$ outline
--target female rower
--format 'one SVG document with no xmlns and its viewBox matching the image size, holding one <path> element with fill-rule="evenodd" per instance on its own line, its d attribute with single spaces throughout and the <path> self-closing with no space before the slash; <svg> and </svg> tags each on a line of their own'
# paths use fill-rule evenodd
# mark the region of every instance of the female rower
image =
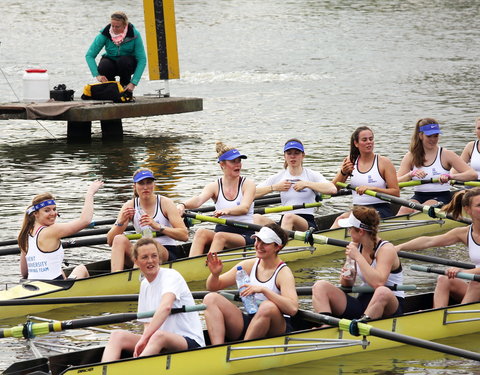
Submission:
<svg viewBox="0 0 480 375">
<path fill-rule="evenodd" d="M 355 264 L 354 268 L 348 271 L 344 266 L 340 279 L 340 284 L 345 287 L 353 287 L 357 274 L 362 280 L 364 285 L 368 285 L 374 288 L 374 293 L 359 293 L 358 297 L 354 298 L 335 286 L 324 280 L 317 281 L 314 285 L 312 292 L 313 296 L 313 306 L 315 311 L 349 319 L 356 319 L 360 318 L 366 320 L 403 314 L 404 296 L 404 291 L 392 291 L 387 286 L 403 284 L 403 270 L 394 246 L 389 242 L 381 240 L 377 235 L 380 221 L 379 215 L 373 208 L 364 206 L 355 206 L 348 218 L 340 220 L 338 225 L 350 228 L 352 241 L 346 248 L 347 259 L 351 259 Z"/>
<path fill-rule="evenodd" d="M 24 216 L 23 224 L 18 236 L 18 243 L 21 251 L 20 256 L 20 271 L 23 278 L 47 280 L 58 279 L 62 280 L 66 278 L 62 268 L 62 264 L 64 257 L 64 250 L 61 242 L 62 238 L 75 234 L 89 225 L 93 217 L 94 205 L 94 195 L 104 184 L 100 181 L 94 181 L 88 188 L 80 217 L 67 223 L 55 223 L 58 215 L 55 199 L 50 193 L 41 194 L 34 197 Z M 69 278 L 84 278 L 89 276 L 87 268 L 83 265 L 79 265 L 70 273 Z"/>
<path fill-rule="evenodd" d="M 278 256 L 278 252 L 284 247 L 288 240 L 287 234 L 278 224 L 272 223 L 267 225 L 254 235 L 255 239 L 256 259 L 245 260 L 238 263 L 250 277 L 251 283 L 241 292 L 241 296 L 255 295 L 256 300 L 261 302 L 256 313 L 248 315 L 242 313 L 240 309 L 224 297 L 217 293 L 210 293 L 203 299 L 206 305 L 205 318 L 210 339 L 212 344 L 221 344 L 226 340 L 251 339 L 282 334 L 291 330 L 290 319 L 284 315 L 294 316 L 298 309 L 298 298 L 296 293 L 294 277 L 291 271 Z M 209 253 L 207 257 L 207 264 L 211 272 L 207 280 L 207 290 L 216 291 L 236 284 L 236 266 L 222 275 L 223 265 L 216 253 Z"/>
<path fill-rule="evenodd" d="M 303 166 L 303 161 L 305 157 L 304 147 L 301 141 L 297 139 L 289 139 L 284 146 L 284 169 L 278 173 L 272 176 L 257 186 L 256 191 L 255 198 L 263 196 L 271 192 L 280 191 L 281 205 L 296 205 L 315 202 L 315 197 L 316 193 L 333 194 L 337 192 L 335 185 L 325 179 L 323 175 Z M 305 231 L 310 228 L 318 229 L 313 216 L 313 215 L 314 208 L 297 209 L 282 215 L 280 222 L 281 227 L 286 230 L 290 230 Z M 254 219 L 255 223 L 263 225 L 273 221 L 261 215 L 255 214 Z"/>
<path fill-rule="evenodd" d="M 415 194 L 411 198 L 411 200 L 418 203 L 427 205 L 444 204 L 449 203 L 452 198 L 452 194 L 447 183 L 450 179 L 457 179 L 462 181 L 473 180 L 477 178 L 477 173 L 471 168 L 457 154 L 438 145 L 439 135 L 441 133 L 439 124 L 434 118 L 425 118 L 417 121 L 410 145 L 410 150 L 403 158 L 398 171 L 398 180 L 401 182 L 412 180 L 420 180 L 434 178 L 438 178 L 440 182 L 420 185 L 414 187 Z M 397 215 L 411 213 L 415 211 L 407 207 L 401 207 Z"/>
<path fill-rule="evenodd" d="M 465 147 L 461 155 L 461 158 L 474 169 L 477 173 L 476 179 L 480 179 L 480 147 L 479 143 L 480 137 L 480 117 L 475 120 L 475 132 L 477 140 L 469 142 Z"/>
<path fill-rule="evenodd" d="M 129 239 L 123 233 L 131 220 L 137 233 L 142 233 L 146 227 L 161 234 L 154 239 L 163 247 L 168 251 L 162 253 L 164 257 L 160 260 L 163 262 L 176 259 L 176 240 L 181 241 L 188 241 L 188 231 L 172 200 L 164 196 L 158 195 L 154 193 L 155 185 L 155 178 L 153 172 L 147 168 L 140 168 L 133 174 L 133 186 L 134 198 L 124 203 L 118 215 L 117 220 L 110 230 L 107 235 L 108 244 L 112 247 L 111 260 L 111 268 L 112 272 L 123 270 L 125 266 L 129 267 L 133 266 L 131 255 L 132 245 Z"/>
<path fill-rule="evenodd" d="M 332 183 L 345 182 L 351 175 L 350 184 L 358 189 L 353 192 L 353 202 L 354 206 L 367 206 L 375 208 L 383 219 L 385 217 L 393 216 L 390 204 L 377 198 L 364 194 L 365 190 L 369 190 L 396 196 L 400 195 L 395 168 L 390 160 L 386 157 L 374 153 L 374 135 L 372 130 L 365 126 L 357 128 L 351 135 L 350 148 L 350 155 L 344 159 L 341 167 L 334 179 Z M 339 220 L 348 217 L 349 211 L 338 217 L 332 227 L 337 229 Z"/>
<path fill-rule="evenodd" d="M 455 277 L 459 271 L 467 273 L 480 274 L 480 188 L 473 188 L 455 193 L 450 203 L 441 209 L 447 212 L 450 212 L 454 218 L 460 217 L 462 213 L 462 207 L 472 220 L 472 225 L 455 228 L 444 234 L 430 237 L 424 236 L 417 238 L 396 246 L 396 250 L 420 250 L 435 247 L 441 247 L 459 243 L 465 244 L 468 248 L 471 261 L 477 266 L 473 269 L 464 270 L 454 267 L 448 268 L 446 276 L 442 275 L 438 277 L 434 295 L 434 308 L 436 308 L 448 306 L 450 299 L 458 303 L 466 303 L 480 300 L 480 282 L 473 281 L 469 282 L 465 282 Z"/>
<path fill-rule="evenodd" d="M 160 268 L 161 260 L 165 255 L 166 249 L 152 238 L 141 238 L 133 248 L 133 260 L 145 277 L 141 284 L 140 289 L 138 307 L 138 313 L 155 311 L 154 317 L 139 319 L 144 325 L 143 335 L 141 335 L 122 330 L 113 331 L 103 353 L 102 362 L 119 360 L 123 349 L 132 352 L 134 357 L 153 355 L 165 351 L 185 350 L 200 347 L 205 345 L 201 322 L 197 312 L 182 313 L 170 315 L 171 309 L 184 306 L 191 306 L 195 304 L 191 293 L 185 281 L 178 271 L 172 269 Z"/>
<path fill-rule="evenodd" d="M 213 216 L 248 223 L 253 223 L 253 201 L 255 193 L 255 185 L 253 181 L 240 175 L 242 164 L 241 160 L 248 158 L 236 149 L 225 145 L 221 142 L 217 142 L 216 147 L 218 162 L 223 172 L 223 176 L 216 181 L 206 185 L 200 195 L 191 198 L 176 206 L 182 216 L 185 210 L 197 208 L 211 198 L 215 203 L 215 210 Z M 202 255 L 210 245 L 210 251 L 219 251 L 225 248 L 244 246 L 253 244 L 251 236 L 254 232 L 247 229 L 217 224 L 214 231 L 204 228 L 196 229 L 189 256 Z"/>
</svg>

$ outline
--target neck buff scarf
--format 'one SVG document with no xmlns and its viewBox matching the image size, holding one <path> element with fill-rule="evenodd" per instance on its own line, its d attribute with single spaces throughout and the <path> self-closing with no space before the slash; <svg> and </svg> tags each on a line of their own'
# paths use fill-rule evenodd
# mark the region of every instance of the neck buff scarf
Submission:
<svg viewBox="0 0 480 375">
<path fill-rule="evenodd" d="M 126 25 L 124 29 L 120 34 L 116 34 L 114 33 L 112 28 L 110 26 L 110 30 L 109 30 L 113 43 L 117 45 L 117 46 L 121 44 L 123 41 L 125 37 L 128 30 L 128 25 Z"/>
</svg>

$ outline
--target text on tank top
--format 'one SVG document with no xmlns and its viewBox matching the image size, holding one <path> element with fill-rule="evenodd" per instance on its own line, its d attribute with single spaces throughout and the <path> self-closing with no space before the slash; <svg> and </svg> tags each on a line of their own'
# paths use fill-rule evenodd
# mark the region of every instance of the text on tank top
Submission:
<svg viewBox="0 0 480 375">
<path fill-rule="evenodd" d="M 421 178 L 414 176 L 411 180 L 421 180 L 425 179 L 438 178 L 440 175 L 449 173 L 449 171 L 445 169 L 441 163 L 441 159 L 442 147 L 438 147 L 437 154 L 434 161 L 430 165 L 418 167 L 414 165 L 414 169 L 421 169 L 427 174 L 425 177 Z M 429 183 L 430 184 L 425 184 L 414 187 L 414 191 L 421 192 L 435 192 L 450 191 L 449 184 Z"/>
<path fill-rule="evenodd" d="M 28 278 L 31 279 L 52 280 L 62 275 L 62 264 L 64 257 L 64 250 L 60 241 L 59 246 L 56 250 L 49 252 L 45 252 L 40 249 L 38 245 L 38 238 L 40 233 L 45 227 L 43 226 L 38 228 L 35 234 L 28 237 L 28 251 L 26 255 L 26 260 L 28 268 Z"/>
<path fill-rule="evenodd" d="M 277 294 L 280 294 L 280 291 L 277 286 L 276 281 L 279 271 L 287 265 L 283 262 L 279 263 L 279 264 L 272 275 L 268 280 L 263 282 L 257 279 L 257 269 L 261 259 L 257 258 L 254 264 L 250 273 L 250 285 L 257 285 L 262 286 L 272 291 Z M 259 301 L 263 301 L 267 299 L 263 293 L 255 293 L 255 298 Z"/>
<path fill-rule="evenodd" d="M 385 179 L 381 176 L 378 163 L 379 156 L 376 153 L 371 167 L 368 171 L 364 172 L 360 172 L 358 167 L 359 157 L 355 160 L 355 166 L 350 180 L 350 184 L 355 187 L 362 186 L 372 186 L 382 188 L 386 188 L 386 183 Z M 385 201 L 379 199 L 366 194 L 360 195 L 354 191 L 352 193 L 353 205 L 370 205 L 374 204 L 385 203 Z"/>
</svg>

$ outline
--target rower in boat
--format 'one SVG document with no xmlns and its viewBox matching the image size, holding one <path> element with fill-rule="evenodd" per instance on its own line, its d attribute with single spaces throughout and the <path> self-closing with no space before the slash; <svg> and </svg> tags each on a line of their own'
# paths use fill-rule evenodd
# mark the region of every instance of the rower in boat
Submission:
<svg viewBox="0 0 480 375">
<path fill-rule="evenodd" d="M 62 280 L 66 278 L 62 268 L 62 264 L 64 257 L 64 250 L 60 239 L 76 233 L 87 226 L 92 220 L 94 209 L 94 195 L 103 185 L 102 181 L 96 180 L 88 188 L 80 217 L 67 223 L 56 223 L 58 213 L 55 199 L 49 192 L 35 196 L 25 213 L 23 224 L 18 236 L 18 243 L 21 251 L 20 256 L 20 271 L 23 278 L 43 280 Z M 73 269 L 68 278 L 84 278 L 89 276 L 87 268 L 82 264 Z"/>
<path fill-rule="evenodd" d="M 253 223 L 253 202 L 255 194 L 255 184 L 252 180 L 241 176 L 242 160 L 248 158 L 236 149 L 228 146 L 221 142 L 216 142 L 218 161 L 224 175 L 216 181 L 208 184 L 199 195 L 191 198 L 177 205 L 179 211 L 182 216 L 185 210 L 198 208 L 211 198 L 215 204 L 215 210 L 212 216 L 249 223 Z M 203 228 L 196 229 L 189 255 L 190 257 L 204 254 L 209 246 L 211 251 L 219 251 L 225 248 L 231 248 L 252 245 L 254 241 L 251 237 L 255 232 L 250 229 L 242 228 L 225 225 L 217 224 L 214 231 Z"/>
<path fill-rule="evenodd" d="M 340 169 L 333 181 L 334 185 L 337 182 L 345 182 L 351 175 L 350 184 L 358 189 L 352 192 L 354 206 L 366 206 L 373 207 L 379 214 L 383 218 L 393 216 L 392 209 L 390 203 L 381 200 L 381 199 L 364 194 L 365 190 L 369 190 L 396 196 L 400 195 L 395 167 L 391 161 L 386 157 L 374 153 L 374 134 L 372 130 L 365 126 L 357 128 L 351 135 L 350 146 L 350 155 L 344 159 Z M 338 216 L 331 228 L 339 228 L 338 220 L 349 217 L 350 211 Z"/>
<path fill-rule="evenodd" d="M 474 141 L 470 141 L 465 147 L 461 155 L 461 158 L 474 169 L 477 173 L 477 178 L 475 179 L 480 179 L 480 147 L 479 143 L 480 137 L 480 117 L 478 117 L 475 122 L 475 132 L 477 139 Z"/>
<path fill-rule="evenodd" d="M 222 344 L 226 340 L 251 339 L 282 334 L 291 330 L 290 317 L 296 314 L 298 309 L 298 299 L 295 287 L 294 277 L 289 267 L 279 258 L 278 253 L 288 242 L 288 236 L 278 224 L 272 223 L 267 225 L 254 235 L 255 239 L 256 258 L 242 261 L 238 263 L 250 277 L 250 282 L 240 294 L 242 296 L 255 295 L 256 300 L 261 302 L 255 314 L 246 314 L 219 293 L 210 293 L 203 299 L 206 305 L 205 318 L 211 344 Z M 223 266 L 216 253 L 209 253 L 207 257 L 207 264 L 211 272 L 206 284 L 208 290 L 215 291 L 234 285 L 236 276 L 237 267 L 233 268 L 221 275 Z"/>
<path fill-rule="evenodd" d="M 316 193 L 335 194 L 337 190 L 334 184 L 329 181 L 321 174 L 303 166 L 305 155 L 304 147 L 301 141 L 297 139 L 289 139 L 284 146 L 284 169 L 276 174 L 268 178 L 263 182 L 256 186 L 256 190 L 255 199 L 275 191 L 280 191 L 281 205 L 285 206 L 302 204 L 303 203 L 314 203 Z M 318 230 L 313 214 L 315 208 L 304 208 L 294 210 L 281 216 L 280 224 L 283 229 L 288 230 L 306 231 L 310 228 Z M 258 214 L 254 214 L 254 222 L 260 225 L 264 225 L 274 222 L 268 218 Z"/>
<path fill-rule="evenodd" d="M 168 251 L 162 253 L 162 262 L 176 260 L 176 241 L 188 241 L 188 231 L 172 200 L 164 196 L 154 193 L 155 187 L 155 178 L 153 172 L 147 168 L 140 168 L 133 174 L 133 186 L 134 198 L 124 203 L 118 215 L 117 220 L 108 233 L 107 240 L 112 249 L 111 254 L 111 268 L 112 272 L 123 270 L 125 266 L 131 268 L 133 264 L 131 256 L 132 246 L 131 241 L 123 234 L 131 220 L 136 232 L 149 236 L 148 232 L 155 231 L 161 234 L 154 239 Z"/>
<path fill-rule="evenodd" d="M 475 264 L 476 268 L 464 270 L 456 267 L 447 268 L 447 275 L 442 275 L 438 277 L 434 295 L 434 308 L 447 307 L 450 300 L 459 303 L 467 303 L 480 301 L 480 282 L 474 281 L 470 281 L 466 282 L 456 277 L 457 273 L 461 271 L 467 273 L 476 274 L 480 274 L 480 188 L 473 188 L 457 192 L 450 203 L 441 209 L 452 214 L 455 218 L 459 218 L 462 213 L 462 207 L 472 220 L 472 224 L 468 226 L 455 228 L 444 234 L 430 237 L 426 236 L 422 236 L 396 246 L 396 250 L 420 250 L 435 247 L 447 246 L 458 243 L 463 243 L 468 247 L 470 259 Z"/>
<path fill-rule="evenodd" d="M 424 118 L 417 121 L 410 145 L 410 149 L 402 159 L 398 172 L 398 181 L 403 182 L 405 181 L 438 178 L 440 182 L 420 185 L 414 187 L 414 194 L 410 199 L 415 202 L 426 205 L 447 204 L 452 198 L 452 193 L 450 187 L 447 183 L 450 179 L 457 179 L 461 181 L 475 180 L 478 177 L 476 172 L 462 159 L 454 152 L 438 145 L 440 131 L 440 127 L 437 121 L 432 118 Z M 414 212 L 415 210 L 405 206 L 400 208 L 398 215 L 406 214 Z"/>
<path fill-rule="evenodd" d="M 389 242 L 382 240 L 377 236 L 380 218 L 375 208 L 364 206 L 355 206 L 352 211 L 349 218 L 340 220 L 338 225 L 350 228 L 352 241 L 346 248 L 345 255 L 356 264 L 350 269 L 342 268 L 342 273 L 340 279 L 341 286 L 350 287 L 354 285 L 356 276 L 360 277 L 365 285 L 369 285 L 376 290 L 372 293 L 360 293 L 356 298 L 349 295 L 327 281 L 320 280 L 315 283 L 312 290 L 313 308 L 318 312 L 344 318 L 369 320 L 403 314 L 404 304 L 404 291 L 393 291 L 386 287 L 392 285 L 403 285 L 403 270 L 394 246 Z"/>
<path fill-rule="evenodd" d="M 103 353 L 102 362 L 119 360 L 123 349 L 132 352 L 134 357 L 146 356 L 160 353 L 166 351 L 172 351 L 185 350 L 205 346 L 201 322 L 197 312 L 193 312 L 171 315 L 171 308 L 194 305 L 194 300 L 185 280 L 175 269 L 160 268 L 161 260 L 167 256 L 160 253 L 168 251 L 152 238 L 142 238 L 134 245 L 132 258 L 146 279 L 141 282 L 138 306 L 138 313 L 156 311 L 152 318 L 138 319 L 144 323 L 144 330 L 142 335 L 123 330 L 113 331 Z"/>
</svg>

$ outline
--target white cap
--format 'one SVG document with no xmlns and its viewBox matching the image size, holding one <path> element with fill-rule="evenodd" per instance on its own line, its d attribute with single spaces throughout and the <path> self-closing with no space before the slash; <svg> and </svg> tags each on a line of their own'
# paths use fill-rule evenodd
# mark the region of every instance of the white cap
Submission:
<svg viewBox="0 0 480 375">
<path fill-rule="evenodd" d="M 360 228 L 369 231 L 371 231 L 371 227 L 363 223 L 353 215 L 353 211 L 348 218 L 338 220 L 338 225 L 341 227 L 347 228 L 351 227 Z"/>
<path fill-rule="evenodd" d="M 253 237 L 251 238 L 258 238 L 263 242 L 268 244 L 271 243 L 275 243 L 279 245 L 282 245 L 282 241 L 278 235 L 271 229 L 267 227 L 262 227 L 260 231 L 251 236 Z"/>
</svg>

